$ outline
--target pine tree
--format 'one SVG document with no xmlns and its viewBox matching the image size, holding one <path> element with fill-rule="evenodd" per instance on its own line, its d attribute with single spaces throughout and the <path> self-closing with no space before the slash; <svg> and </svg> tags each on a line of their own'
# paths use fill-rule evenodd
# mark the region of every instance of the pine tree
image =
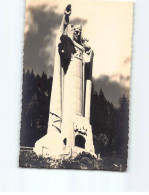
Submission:
<svg viewBox="0 0 149 195">
<path fill-rule="evenodd" d="M 25 74 L 25 70 L 23 76 L 23 89 L 22 106 L 22 110 L 21 131 L 21 143 L 19 143 L 23 146 L 34 146 L 35 142 L 36 141 L 46 134 L 47 130 L 48 119 L 49 113 L 49 105 L 51 93 L 52 82 L 52 78 L 48 79 L 47 80 L 47 75 L 43 72 L 42 76 L 37 75 L 36 78 L 33 72 L 33 70 L 30 74 L 29 69 Z"/>
<path fill-rule="evenodd" d="M 118 133 L 117 131 L 118 139 L 118 154 L 124 156 L 126 156 L 127 152 L 128 135 L 128 127 L 129 123 L 128 125 L 129 117 L 129 108 L 128 97 L 127 99 L 125 95 L 123 95 L 123 97 L 119 99 L 120 109 L 119 107 L 118 114 L 118 119 L 119 117 L 118 124 Z"/>
</svg>

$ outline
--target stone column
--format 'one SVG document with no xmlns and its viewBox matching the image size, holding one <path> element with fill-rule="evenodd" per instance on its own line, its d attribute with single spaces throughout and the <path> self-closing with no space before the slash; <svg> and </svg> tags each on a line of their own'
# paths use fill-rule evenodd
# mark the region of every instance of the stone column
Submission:
<svg viewBox="0 0 149 195">
<path fill-rule="evenodd" d="M 62 126 L 61 130 L 62 130 L 63 137 L 67 139 L 67 142 L 69 146 L 75 145 L 74 144 L 72 139 L 73 137 L 73 120 L 75 116 L 76 115 L 83 116 L 83 70 L 82 53 L 83 55 L 83 47 L 75 45 L 76 51 L 77 52 L 73 55 L 71 60 L 67 71 L 64 77 L 64 92 L 63 105 L 62 122 Z"/>
<path fill-rule="evenodd" d="M 55 123 L 56 127 L 60 129 L 61 124 L 62 112 L 62 106 L 63 82 L 63 70 L 60 64 L 60 57 L 58 52 L 58 48 L 56 48 L 57 51 L 55 57 L 54 69 L 53 78 L 52 88 L 50 104 L 49 113 L 49 117 L 48 132 L 49 132 L 51 128 L 49 127 L 51 126 L 53 122 L 58 120 L 58 118 L 60 119 L 59 122 Z M 51 118 L 51 114 L 53 115 Z M 51 119 L 52 117 L 52 121 Z"/>
<path fill-rule="evenodd" d="M 90 123 L 90 113 L 91 99 L 91 92 L 92 84 L 90 80 L 86 80 L 86 90 L 85 105 L 85 117 Z"/>
</svg>

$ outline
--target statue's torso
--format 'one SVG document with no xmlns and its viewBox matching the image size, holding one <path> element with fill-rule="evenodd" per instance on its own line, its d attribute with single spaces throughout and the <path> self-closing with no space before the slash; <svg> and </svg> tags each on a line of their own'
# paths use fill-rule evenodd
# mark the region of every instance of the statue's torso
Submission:
<svg viewBox="0 0 149 195">
<path fill-rule="evenodd" d="M 83 82 L 84 78 L 83 71 L 83 56 L 84 48 L 80 45 L 74 43 L 76 52 L 73 54 L 72 54 L 69 66 L 67 71 L 64 77 L 64 112 L 71 112 L 70 114 L 84 115 L 83 114 L 83 93 L 84 89 Z"/>
</svg>

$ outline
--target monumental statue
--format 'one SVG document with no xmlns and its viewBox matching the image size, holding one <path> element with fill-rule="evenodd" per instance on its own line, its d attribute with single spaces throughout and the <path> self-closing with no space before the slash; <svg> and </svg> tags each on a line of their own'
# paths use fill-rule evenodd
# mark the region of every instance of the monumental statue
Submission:
<svg viewBox="0 0 149 195">
<path fill-rule="evenodd" d="M 51 96 L 49 112 L 49 118 L 48 125 L 47 134 L 36 142 L 34 147 L 34 151 L 37 155 L 41 155 L 45 157 L 61 158 L 70 156 L 73 157 L 84 151 L 96 156 L 93 143 L 93 139 L 92 128 L 90 122 L 91 93 L 92 83 L 92 74 L 93 56 L 93 52 L 91 48 L 88 44 L 88 40 L 82 37 L 82 29 L 81 25 L 77 25 L 69 24 L 69 18 L 71 14 L 71 5 L 68 5 L 65 9 L 61 24 L 56 40 L 56 49 L 54 67 L 53 79 Z"/>
</svg>

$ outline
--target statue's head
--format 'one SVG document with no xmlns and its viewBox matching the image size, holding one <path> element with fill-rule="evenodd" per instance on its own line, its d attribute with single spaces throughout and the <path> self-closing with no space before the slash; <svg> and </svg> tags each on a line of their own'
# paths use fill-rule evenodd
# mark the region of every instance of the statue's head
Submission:
<svg viewBox="0 0 149 195">
<path fill-rule="evenodd" d="M 81 44 L 81 38 L 82 30 L 82 26 L 80 25 L 74 25 L 73 28 L 73 38 L 77 43 Z"/>
<path fill-rule="evenodd" d="M 82 26 L 81 25 L 77 25 L 69 24 L 67 27 L 67 33 L 71 38 L 72 39 L 78 43 L 81 44 L 82 40 L 81 42 L 82 38 Z"/>
</svg>

